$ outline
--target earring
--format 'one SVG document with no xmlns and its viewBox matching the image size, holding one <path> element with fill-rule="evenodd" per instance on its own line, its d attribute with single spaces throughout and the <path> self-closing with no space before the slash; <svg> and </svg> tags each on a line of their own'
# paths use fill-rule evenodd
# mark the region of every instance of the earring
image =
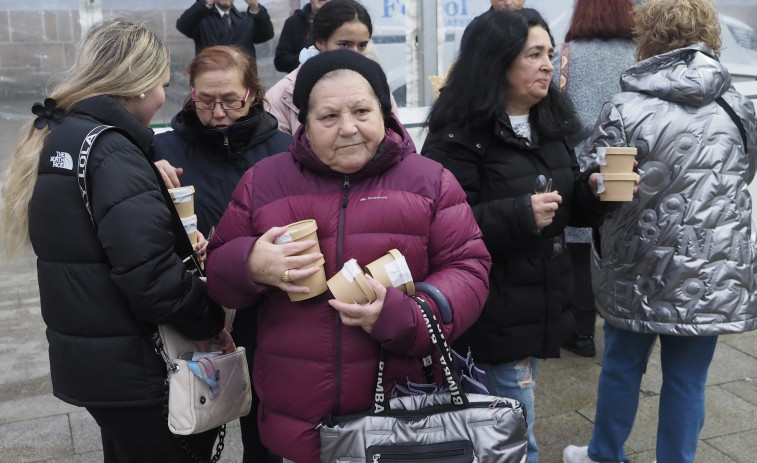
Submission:
<svg viewBox="0 0 757 463">
<path fill-rule="evenodd" d="M 140 99 L 144 99 L 145 98 L 145 94 L 143 93 L 142 92 L 139 96 Z"/>
</svg>

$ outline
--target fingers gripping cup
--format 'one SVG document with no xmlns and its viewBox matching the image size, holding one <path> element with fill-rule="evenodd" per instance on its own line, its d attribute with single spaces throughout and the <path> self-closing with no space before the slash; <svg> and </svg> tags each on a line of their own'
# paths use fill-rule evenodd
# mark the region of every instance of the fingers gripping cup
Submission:
<svg viewBox="0 0 757 463">
<path fill-rule="evenodd" d="M 387 254 L 371 263 L 366 266 L 366 273 L 381 283 L 384 287 L 395 287 L 407 295 L 411 295 L 415 294 L 415 289 L 411 273 L 404 256 L 396 249 L 391 249 Z"/>
<path fill-rule="evenodd" d="M 193 247 L 197 244 L 197 216 L 193 214 L 188 217 L 182 217 L 181 221 Z"/>
<path fill-rule="evenodd" d="M 287 225 L 287 231 L 275 240 L 275 244 L 282 244 L 295 241 L 314 240 L 316 245 L 295 255 L 301 255 L 313 253 L 320 253 L 320 248 L 317 236 L 317 225 L 314 219 L 308 219 Z M 309 268 L 315 265 L 319 266 L 319 270 L 313 275 L 309 277 L 294 281 L 295 285 L 306 286 L 310 288 L 310 293 L 287 293 L 291 301 L 299 301 L 308 299 L 319 295 L 325 292 L 328 288 L 326 282 L 325 270 L 324 269 L 325 260 L 321 258 L 313 264 L 311 264 L 298 268 L 301 269 Z"/>
<path fill-rule="evenodd" d="M 336 300 L 347 303 L 358 303 L 362 304 L 372 302 L 376 300 L 376 294 L 365 279 L 363 272 L 354 258 L 345 263 L 342 269 L 327 282 L 328 287 Z"/>
<path fill-rule="evenodd" d="M 169 189 L 168 190 L 174 203 L 174 205 L 178 213 L 180 218 L 191 217 L 194 213 L 194 201 L 193 199 L 195 190 L 192 185 Z"/>
</svg>

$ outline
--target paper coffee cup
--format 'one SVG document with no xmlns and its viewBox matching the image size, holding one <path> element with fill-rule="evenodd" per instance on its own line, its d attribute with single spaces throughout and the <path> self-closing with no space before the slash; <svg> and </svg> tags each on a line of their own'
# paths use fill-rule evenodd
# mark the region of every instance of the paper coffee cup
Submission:
<svg viewBox="0 0 757 463">
<path fill-rule="evenodd" d="M 295 241 L 310 240 L 315 240 L 314 246 L 296 255 L 300 255 L 314 253 L 320 253 L 320 248 L 317 235 L 317 225 L 314 219 L 308 219 L 287 225 L 287 231 L 275 240 L 275 244 L 282 244 Z M 315 265 L 319 266 L 319 270 L 312 276 L 299 280 L 293 281 L 298 285 L 310 287 L 310 293 L 287 293 L 291 301 L 299 301 L 308 299 L 319 295 L 323 293 L 328 289 L 324 267 L 325 260 L 322 258 L 312 264 L 301 267 L 299 269 L 309 268 Z"/>
<path fill-rule="evenodd" d="M 332 294 L 336 300 L 347 303 L 368 303 L 376 300 L 376 294 L 370 286 L 364 276 L 363 272 L 355 259 L 348 260 L 341 270 L 328 280 L 327 284 Z"/>
<path fill-rule="evenodd" d="M 170 194 L 178 213 L 181 218 L 189 217 L 194 214 L 194 201 L 193 199 L 195 190 L 193 186 L 190 185 L 176 188 L 168 189 L 169 194 Z"/>
<path fill-rule="evenodd" d="M 599 195 L 601 201 L 633 201 L 633 191 L 637 174 L 631 173 L 608 173 L 606 174 L 601 174 L 604 191 Z"/>
<path fill-rule="evenodd" d="M 412 276 L 404 256 L 396 249 L 391 249 L 387 254 L 371 263 L 366 266 L 366 273 L 386 287 L 393 287 L 398 289 L 409 296 L 415 294 L 415 289 Z"/>
<path fill-rule="evenodd" d="M 629 173 L 633 172 L 634 162 L 637 152 L 636 147 L 599 147 L 597 150 L 597 159 L 600 166 L 600 173 Z"/>
<path fill-rule="evenodd" d="M 197 243 L 197 215 L 190 215 L 192 216 L 180 218 L 184 227 L 185 231 L 189 237 L 192 246 L 195 246 Z"/>
</svg>

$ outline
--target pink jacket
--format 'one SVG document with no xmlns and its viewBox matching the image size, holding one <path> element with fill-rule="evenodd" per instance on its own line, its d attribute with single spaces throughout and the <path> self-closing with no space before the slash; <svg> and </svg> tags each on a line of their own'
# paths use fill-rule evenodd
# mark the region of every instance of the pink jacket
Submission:
<svg viewBox="0 0 757 463">
<path fill-rule="evenodd" d="M 300 67 L 298 67 L 280 80 L 266 92 L 264 106 L 267 111 L 275 116 L 279 123 L 278 128 L 282 131 L 293 135 L 301 125 L 298 119 L 299 111 L 293 101 L 293 90 Z M 398 108 L 393 95 L 390 95 L 392 106 L 392 113 L 397 114 Z"/>
<path fill-rule="evenodd" d="M 293 99 L 293 90 L 300 67 L 297 68 L 285 76 L 267 91 L 265 95 L 266 100 L 264 105 L 266 110 L 275 116 L 279 123 L 278 128 L 282 131 L 293 135 L 299 127 L 298 115 L 299 111 L 294 104 Z"/>
<path fill-rule="evenodd" d="M 258 340 L 252 375 L 261 403 L 258 415 L 262 440 L 274 453 L 300 463 L 319 463 L 319 438 L 315 426 L 328 414 L 343 414 L 367 410 L 372 404 L 380 346 L 388 352 L 384 385 L 389 391 L 395 383 L 425 382 L 419 358 L 432 352 L 429 336 L 416 302 L 393 287 L 388 290 L 383 309 L 371 333 L 341 323 L 338 313 L 328 305 L 329 292 L 305 301 L 291 302 L 282 290 L 253 282 L 246 260 L 257 238 L 270 228 L 305 219 L 316 219 L 327 279 L 334 275 L 346 260 L 354 258 L 363 266 L 396 247 L 406 258 L 415 281 L 426 281 L 444 292 L 453 310 L 453 321 L 442 328 L 449 339 L 454 339 L 477 319 L 488 294 L 488 273 L 491 262 L 465 195 L 452 174 L 437 163 L 415 153 L 408 134 L 395 118 L 387 120 L 386 137 L 376 157 L 357 173 L 348 176 L 333 171 L 320 162 L 308 145 L 302 128 L 298 131 L 289 153 L 281 153 L 258 162 L 240 181 L 209 245 L 207 267 L 209 295 L 228 308 L 255 307 L 258 311 Z"/>
</svg>

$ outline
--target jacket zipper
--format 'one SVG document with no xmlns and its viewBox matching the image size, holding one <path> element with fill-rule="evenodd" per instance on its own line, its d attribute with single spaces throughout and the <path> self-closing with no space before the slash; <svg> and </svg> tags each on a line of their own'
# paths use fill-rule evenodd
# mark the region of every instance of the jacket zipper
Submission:
<svg viewBox="0 0 757 463">
<path fill-rule="evenodd" d="M 343 262 L 343 243 L 344 221 L 348 200 L 350 184 L 350 176 L 344 176 L 342 198 L 339 215 L 337 241 L 337 268 L 341 269 Z M 335 361 L 336 383 L 334 401 L 334 413 L 339 414 L 340 405 L 339 401 L 341 386 L 340 378 L 341 364 L 340 348 L 341 336 L 341 323 L 338 311 L 334 311 L 335 322 Z"/>
<path fill-rule="evenodd" d="M 228 155 L 231 156 L 231 152 L 229 143 L 228 136 L 229 135 L 225 134 L 223 136 L 223 143 Z"/>
</svg>

